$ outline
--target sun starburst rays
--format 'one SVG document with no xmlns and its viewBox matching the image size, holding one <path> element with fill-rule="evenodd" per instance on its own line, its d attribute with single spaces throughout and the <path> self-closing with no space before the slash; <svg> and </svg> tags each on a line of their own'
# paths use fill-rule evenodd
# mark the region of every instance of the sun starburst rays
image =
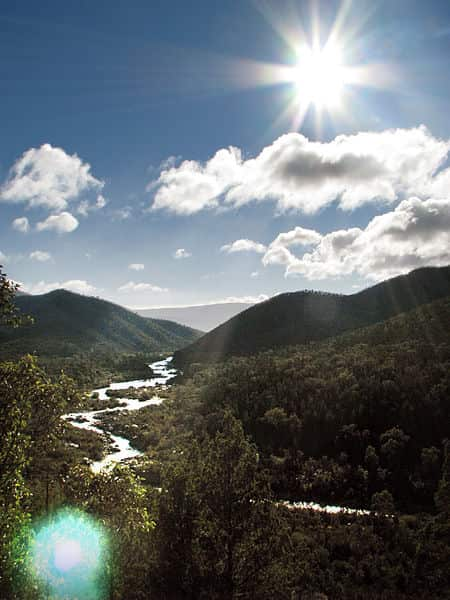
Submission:
<svg viewBox="0 0 450 600">
<path fill-rule="evenodd" d="M 304 22 L 299 15 L 291 12 L 288 20 L 282 21 L 278 11 L 269 11 L 266 4 L 262 13 L 264 17 L 290 49 L 290 56 L 285 64 L 272 64 L 253 61 L 251 66 L 247 63 L 245 69 L 245 87 L 283 85 L 291 88 L 285 108 L 277 116 L 270 129 L 283 126 L 292 131 L 299 131 L 309 114 L 314 121 L 317 134 L 321 130 L 325 115 L 330 119 L 339 123 L 352 122 L 355 118 L 354 103 L 363 88 L 387 89 L 394 87 L 398 79 L 389 65 L 364 61 L 360 61 L 360 50 L 362 43 L 359 37 L 361 23 L 349 21 L 352 0 L 343 0 L 325 39 L 322 30 L 326 28 L 321 21 L 317 3 L 313 2 L 308 35 Z M 360 107 L 364 104 L 363 100 L 358 98 Z M 240 71 L 237 64 L 235 73 Z"/>
</svg>

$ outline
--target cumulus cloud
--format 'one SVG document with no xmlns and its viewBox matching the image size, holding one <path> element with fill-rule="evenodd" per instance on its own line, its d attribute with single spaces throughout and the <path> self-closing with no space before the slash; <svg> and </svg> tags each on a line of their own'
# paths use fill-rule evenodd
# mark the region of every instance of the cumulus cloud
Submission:
<svg viewBox="0 0 450 600">
<path fill-rule="evenodd" d="M 2 263 L 6 263 L 8 261 L 8 257 L 2 252 L 0 250 L 0 264 Z"/>
<path fill-rule="evenodd" d="M 297 226 L 295 229 L 289 232 L 279 234 L 276 239 L 272 242 L 271 246 L 274 247 L 279 246 L 283 247 L 300 246 L 304 246 L 318 243 L 322 236 L 314 230 L 304 228 Z"/>
<path fill-rule="evenodd" d="M 181 259 L 183 259 L 191 257 L 192 255 L 190 252 L 183 248 L 179 248 L 174 252 L 173 257 L 178 260 Z"/>
<path fill-rule="evenodd" d="M 23 284 L 20 288 L 24 291 L 31 294 L 44 294 L 57 289 L 65 289 L 76 293 L 89 295 L 94 293 L 98 290 L 94 286 L 90 284 L 85 280 L 70 280 L 63 282 L 50 282 L 40 281 L 34 284 Z"/>
<path fill-rule="evenodd" d="M 240 150 L 232 147 L 222 149 L 206 162 L 186 160 L 177 166 L 170 163 L 148 187 L 153 194 L 152 210 L 164 210 L 181 215 L 188 215 L 207 209 L 238 207 L 256 201 L 275 201 L 278 211 L 296 210 L 311 214 L 336 201 L 341 209 L 350 210 L 371 202 L 379 201 L 393 203 L 411 195 L 439 197 L 450 184 L 450 169 L 443 169 L 450 150 L 450 142 L 435 137 L 422 125 L 412 129 L 398 129 L 379 132 L 363 132 L 352 135 L 341 135 L 329 142 L 314 142 L 299 133 L 290 133 L 282 136 L 266 147 L 254 158 L 244 159 Z"/>
<path fill-rule="evenodd" d="M 75 230 L 79 226 L 79 221 L 70 213 L 65 211 L 56 215 L 50 215 L 48 218 L 41 222 L 38 222 L 36 226 L 37 231 L 54 231 L 58 233 L 69 233 Z"/>
<path fill-rule="evenodd" d="M 66 209 L 70 201 L 78 199 L 83 193 L 93 190 L 101 190 L 105 183 L 92 175 L 90 165 L 79 158 L 76 154 L 72 155 L 67 154 L 62 148 L 54 147 L 49 144 L 45 144 L 40 147 L 27 150 L 16 162 L 11 169 L 8 178 L 0 189 L 0 199 L 7 202 L 20 203 L 25 202 L 29 207 L 42 206 L 54 211 L 62 211 Z"/>
<path fill-rule="evenodd" d="M 125 284 L 119 287 L 117 291 L 125 293 L 142 292 L 153 292 L 157 293 L 168 292 L 168 288 L 164 288 L 148 283 L 140 282 L 142 283 L 137 283 L 130 281 Z"/>
<path fill-rule="evenodd" d="M 50 253 L 45 251 L 36 250 L 32 252 L 31 252 L 29 256 L 30 259 L 36 261 L 41 262 L 45 262 L 51 260 L 52 257 Z"/>
<path fill-rule="evenodd" d="M 292 232 L 279 235 L 269 247 L 262 259 L 264 265 L 280 265 L 284 267 L 286 276 L 302 275 L 311 280 L 317 280 L 354 274 L 376 281 L 404 273 L 422 266 L 442 266 L 450 263 L 450 200 L 442 199 L 432 199 L 422 200 L 416 197 L 412 197 L 401 202 L 395 209 L 373 218 L 364 229 L 354 228 L 333 231 L 324 235 L 316 232 L 316 241 L 302 244 L 305 248 L 303 254 L 294 254 L 281 242 L 291 239 Z"/>
<path fill-rule="evenodd" d="M 218 151 L 212 158 L 205 163 L 189 160 L 183 161 L 179 166 L 171 165 L 161 171 L 158 180 L 150 182 L 147 190 L 156 190 L 152 207 L 153 211 L 164 209 L 178 214 L 189 215 L 205 209 L 218 207 L 219 197 L 228 189 L 239 182 L 242 161 L 240 149 L 230 147 Z"/>
<path fill-rule="evenodd" d="M 267 250 L 266 246 L 258 242 L 253 241 L 248 239 L 240 239 L 229 244 L 223 245 L 220 250 L 229 254 L 239 252 L 254 252 L 264 254 Z"/>
<path fill-rule="evenodd" d="M 24 217 L 20 217 L 15 219 L 14 219 L 12 223 L 12 228 L 22 233 L 26 233 L 30 230 L 30 226 L 28 218 Z"/>
<path fill-rule="evenodd" d="M 145 266 L 144 264 L 140 263 L 131 263 L 133 264 L 129 264 L 128 267 L 130 270 L 139 271 L 144 270 Z"/>
</svg>

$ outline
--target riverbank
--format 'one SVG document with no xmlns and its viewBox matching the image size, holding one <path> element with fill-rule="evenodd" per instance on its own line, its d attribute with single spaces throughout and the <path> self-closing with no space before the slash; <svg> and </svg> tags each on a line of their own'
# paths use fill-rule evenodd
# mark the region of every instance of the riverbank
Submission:
<svg viewBox="0 0 450 600">
<path fill-rule="evenodd" d="M 119 394 L 117 399 L 120 403 L 112 408 L 104 408 L 93 410 L 84 410 L 63 415 L 63 419 L 78 429 L 94 432 L 102 436 L 108 449 L 103 459 L 91 462 L 91 468 L 94 472 L 98 472 L 115 464 L 141 455 L 141 451 L 131 445 L 130 440 L 114 433 L 109 428 L 107 422 L 102 419 L 103 416 L 125 411 L 135 411 L 149 406 L 160 405 L 163 399 L 158 392 L 164 390 L 169 380 L 173 378 L 177 372 L 171 365 L 172 356 L 149 364 L 149 373 L 151 377 L 144 379 L 116 382 L 104 387 L 93 390 L 90 395 L 96 399 L 96 403 L 111 402 L 109 391 L 118 392 L 131 389 L 136 390 L 147 388 L 156 392 L 147 399 L 135 398 L 124 398 Z"/>
</svg>

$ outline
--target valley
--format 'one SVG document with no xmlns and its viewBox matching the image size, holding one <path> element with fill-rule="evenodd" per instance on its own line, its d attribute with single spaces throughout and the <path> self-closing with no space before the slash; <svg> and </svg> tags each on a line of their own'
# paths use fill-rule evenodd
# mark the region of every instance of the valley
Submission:
<svg viewBox="0 0 450 600">
<path fill-rule="evenodd" d="M 326 594 L 327 598 L 425 599 L 446 589 L 448 494 L 450 455 L 450 291 L 449 270 L 427 270 L 379 285 L 350 300 L 302 292 L 254 306 L 183 349 L 149 346 L 130 353 L 130 345 L 68 356 L 59 356 L 51 340 L 41 361 L 31 357 L 3 364 L 3 397 L 34 380 L 32 397 L 25 393 L 19 403 L 27 445 L 12 437 L 17 451 L 28 452 L 23 480 L 29 494 L 29 509 L 34 516 L 53 511 L 68 503 L 100 516 L 115 532 L 116 556 L 122 567 L 111 580 L 121 596 L 132 584 L 161 598 L 214 593 L 220 598 L 227 580 L 218 556 L 231 552 L 233 585 L 247 598 L 288 598 L 293 592 Z M 251 331 L 268 310 L 265 338 L 247 335 L 245 353 L 232 341 Z M 279 344 L 293 301 L 298 313 L 287 344 Z M 33 345 L 37 336 L 17 333 L 14 343 Z M 212 351 L 223 338 L 223 327 L 231 336 L 221 355 Z M 311 311 L 321 316 L 322 329 L 309 330 Z M 65 365 L 73 367 L 71 379 L 59 371 Z M 250 581 L 245 575 L 247 568 L 259 571 Z M 11 403 L 10 422 L 16 418 Z M 361 316 L 350 321 L 344 314 Z"/>
<path fill-rule="evenodd" d="M 450 600 L 450 77 L 450 0 L 387 0 L 95 1 L 20 0 L 0 3 L 1 134 L 0 155 L 0 600 Z"/>
</svg>

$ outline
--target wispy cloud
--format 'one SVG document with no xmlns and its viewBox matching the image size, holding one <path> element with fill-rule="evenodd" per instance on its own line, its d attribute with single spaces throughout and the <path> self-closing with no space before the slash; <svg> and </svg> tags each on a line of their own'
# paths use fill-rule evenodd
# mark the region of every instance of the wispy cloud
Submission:
<svg viewBox="0 0 450 600">
<path fill-rule="evenodd" d="M 12 223 L 12 228 L 22 233 L 26 233 L 30 231 L 30 226 L 29 221 L 27 217 L 21 217 L 14 219 Z"/>
<path fill-rule="evenodd" d="M 191 257 L 192 255 L 190 252 L 183 248 L 178 248 L 173 254 L 173 258 L 178 259 L 176 260 L 185 259 Z"/>
<path fill-rule="evenodd" d="M 151 292 L 158 293 L 169 292 L 168 288 L 164 288 L 159 286 L 144 282 L 136 283 L 134 281 L 130 281 L 125 284 L 119 287 L 118 291 L 123 293 L 146 292 Z"/>
<path fill-rule="evenodd" d="M 255 296 L 250 295 L 238 296 L 230 296 L 223 299 L 217 302 L 224 303 L 235 303 L 252 304 L 256 304 L 262 302 L 270 298 L 267 294 L 260 294 Z"/>
<path fill-rule="evenodd" d="M 44 251 L 39 250 L 35 250 L 29 254 L 29 258 L 34 261 L 41 262 L 46 262 L 51 260 L 52 258 L 51 253 Z"/>
<path fill-rule="evenodd" d="M 118 209 L 113 210 L 111 214 L 112 219 L 121 221 L 130 219 L 133 213 L 133 209 L 132 207 L 127 205 Z"/>
<path fill-rule="evenodd" d="M 82 200 L 79 204 L 77 208 L 77 213 L 82 216 L 87 217 L 89 213 L 96 212 L 102 209 L 107 205 L 107 201 L 103 195 L 99 194 L 95 201 L 91 202 L 88 200 Z"/>
</svg>

